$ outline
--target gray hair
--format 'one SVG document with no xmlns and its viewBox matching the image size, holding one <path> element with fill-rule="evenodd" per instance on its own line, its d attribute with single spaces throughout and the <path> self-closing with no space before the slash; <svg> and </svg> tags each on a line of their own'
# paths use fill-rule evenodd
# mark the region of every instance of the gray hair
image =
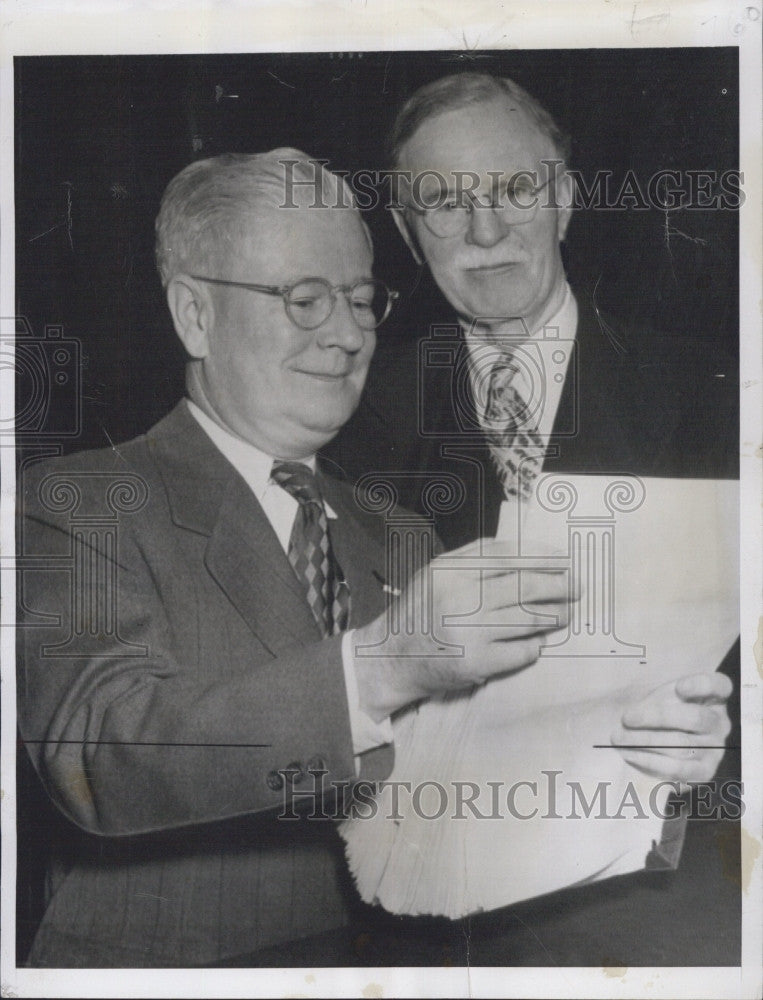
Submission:
<svg viewBox="0 0 763 1000">
<path fill-rule="evenodd" d="M 163 287 L 178 273 L 196 270 L 217 255 L 236 252 L 247 231 L 247 212 L 262 206 L 298 211 L 309 191 L 312 205 L 322 205 L 325 209 L 340 207 L 357 212 L 367 240 L 372 250 L 370 234 L 359 213 L 352 194 L 345 181 L 299 150 L 285 147 L 259 154 L 225 154 L 191 163 L 171 180 L 164 193 L 155 225 L 156 237 L 156 261 Z"/>
<path fill-rule="evenodd" d="M 389 158 L 392 168 L 397 168 L 403 146 L 425 121 L 442 113 L 500 98 L 508 99 L 523 110 L 545 136 L 550 139 L 559 158 L 565 163 L 569 160 L 571 145 L 570 137 L 560 129 L 552 117 L 537 100 L 511 79 L 483 73 L 466 72 L 443 77 L 422 87 L 411 96 L 399 112 L 388 141 Z"/>
</svg>

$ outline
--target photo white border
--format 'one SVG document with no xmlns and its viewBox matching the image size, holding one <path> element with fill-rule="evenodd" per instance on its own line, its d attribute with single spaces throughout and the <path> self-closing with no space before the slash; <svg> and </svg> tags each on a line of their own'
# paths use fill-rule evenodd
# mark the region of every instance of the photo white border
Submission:
<svg viewBox="0 0 763 1000">
<path fill-rule="evenodd" d="M 0 447 L 2 611 L 0 645 L 2 656 L 2 879 L 0 975 L 3 997 L 115 997 L 396 996 L 573 997 L 760 998 L 763 961 L 763 857 L 761 701 L 763 686 L 763 618 L 761 614 L 761 488 L 762 336 L 763 212 L 761 205 L 761 1 L 708 3 L 691 0 L 567 0 L 522 2 L 424 0 L 415 7 L 392 0 L 295 0 L 271 3 L 212 0 L 205 4 L 109 0 L 28 2 L 0 0 L 0 316 L 14 316 L 13 137 L 13 56 L 312 51 L 375 51 L 389 49 L 493 49 L 738 46 L 740 61 L 740 160 L 746 200 L 740 214 L 740 323 L 742 394 L 741 475 L 742 716 L 744 743 L 742 762 L 746 810 L 742 826 L 743 920 L 741 968 L 526 969 L 459 969 L 413 968 L 245 970 L 57 970 L 17 969 L 15 963 L 15 753 L 14 607 L 13 532 L 14 461 L 11 447 Z M 13 419 L 13 370 L 0 368 L 0 420 L 5 427 Z"/>
</svg>

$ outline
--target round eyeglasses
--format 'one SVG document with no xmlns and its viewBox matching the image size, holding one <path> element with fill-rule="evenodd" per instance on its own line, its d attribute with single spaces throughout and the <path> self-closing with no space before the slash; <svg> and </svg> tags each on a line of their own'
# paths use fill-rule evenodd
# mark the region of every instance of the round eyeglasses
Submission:
<svg viewBox="0 0 763 1000">
<path fill-rule="evenodd" d="M 437 204 L 425 208 L 409 204 L 404 207 L 423 217 L 425 224 L 433 235 L 443 238 L 462 234 L 469 226 L 472 214 L 476 211 L 491 210 L 505 225 L 517 225 L 529 223 L 536 216 L 539 203 L 538 194 L 554 180 L 552 175 L 544 184 L 535 186 L 531 183 L 528 177 L 498 187 L 488 202 L 480 201 L 471 191 L 462 191 L 457 196 L 449 193 L 442 193 Z"/>
<path fill-rule="evenodd" d="M 218 285 L 244 288 L 253 291 L 282 297 L 287 315 L 299 327 L 306 330 L 316 329 L 330 317 L 334 310 L 338 292 L 344 295 L 357 325 L 366 331 L 376 329 L 388 316 L 394 303 L 399 297 L 399 293 L 388 288 L 385 283 L 375 279 L 366 279 L 350 285 L 333 286 L 323 278 L 315 277 L 304 278 L 289 285 L 275 286 L 241 282 L 198 275 L 189 275 L 194 279 Z"/>
</svg>

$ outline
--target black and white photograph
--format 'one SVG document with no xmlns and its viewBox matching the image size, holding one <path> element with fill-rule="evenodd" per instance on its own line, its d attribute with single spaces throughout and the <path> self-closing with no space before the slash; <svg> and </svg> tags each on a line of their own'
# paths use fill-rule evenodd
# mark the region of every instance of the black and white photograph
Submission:
<svg viewBox="0 0 763 1000">
<path fill-rule="evenodd" d="M 2 340 L 3 996 L 436 996 L 759 997 L 761 987 L 760 612 L 761 192 L 760 6 L 646 5 L 610 2 L 529 18 L 511 3 L 468 16 L 420 10 L 404 31 L 393 5 L 298 5 L 257 29 L 269 6 L 210 5 L 191 31 L 181 5 L 99 5 L 98 17 L 71 19 L 64 35 L 12 22 L 2 53 Z"/>
</svg>

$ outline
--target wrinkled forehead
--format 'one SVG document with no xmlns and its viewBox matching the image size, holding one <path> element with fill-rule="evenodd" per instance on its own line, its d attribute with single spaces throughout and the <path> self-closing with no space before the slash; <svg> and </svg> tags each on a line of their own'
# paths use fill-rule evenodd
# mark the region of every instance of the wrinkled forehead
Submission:
<svg viewBox="0 0 763 1000">
<path fill-rule="evenodd" d="M 443 185 L 440 178 L 445 178 L 447 189 L 451 189 L 460 177 L 479 176 L 481 184 L 490 184 L 497 174 L 512 175 L 524 170 L 539 173 L 544 170 L 544 161 L 557 159 L 552 141 L 517 103 L 502 97 L 443 111 L 426 119 L 403 145 L 398 160 L 398 168 L 402 173 L 401 191 L 409 184 L 418 183 L 421 190 L 434 191 Z"/>
</svg>

